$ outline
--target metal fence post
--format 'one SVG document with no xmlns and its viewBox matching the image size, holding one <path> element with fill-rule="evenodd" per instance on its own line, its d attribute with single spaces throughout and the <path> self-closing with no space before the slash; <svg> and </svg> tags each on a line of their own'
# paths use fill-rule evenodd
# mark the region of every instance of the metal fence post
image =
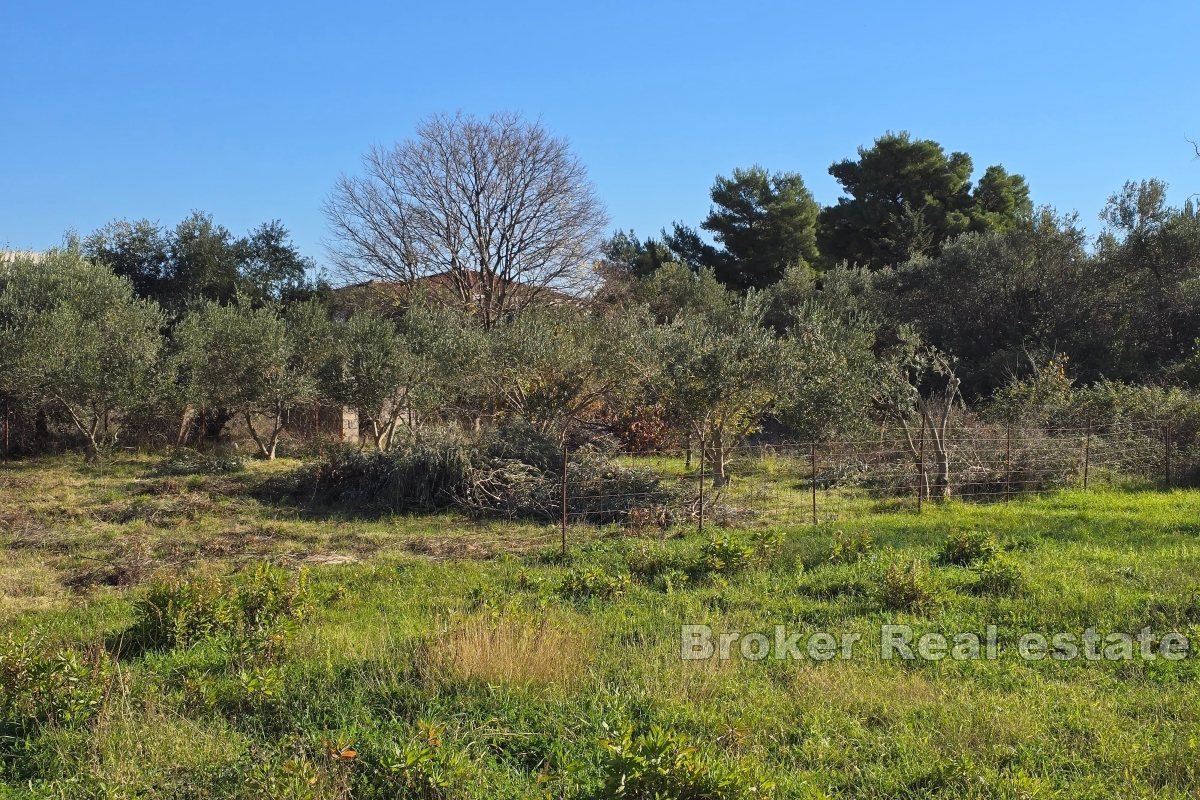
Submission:
<svg viewBox="0 0 1200 800">
<path fill-rule="evenodd" d="M 1006 445 L 1005 460 L 1006 472 L 1004 496 L 1009 497 L 1012 492 L 1012 455 L 1011 451 L 1012 439 L 1012 424 L 1010 420 L 1006 427 Z"/>
<path fill-rule="evenodd" d="M 1171 423 L 1169 419 L 1164 426 L 1164 468 L 1165 488 L 1171 488 L 1172 481 L 1171 446 Z"/>
<path fill-rule="evenodd" d="M 704 529 L 705 484 L 704 480 L 705 458 L 705 444 L 702 436 L 699 442 L 699 464 L 698 477 L 699 483 L 698 487 L 699 493 L 698 526 L 698 532 L 702 534 Z"/>
<path fill-rule="evenodd" d="M 1087 430 L 1085 441 L 1084 460 L 1083 489 L 1087 490 L 1089 486 L 1090 458 L 1090 453 L 1092 437 L 1092 427 L 1090 423 Z"/>
<path fill-rule="evenodd" d="M 568 447 L 564 438 L 562 450 L 561 485 L 561 553 L 565 560 L 567 553 L 568 500 Z"/>
<path fill-rule="evenodd" d="M 815 440 L 810 443 L 810 476 L 812 523 L 815 527 L 818 523 L 817 498 L 817 477 Z"/>
<path fill-rule="evenodd" d="M 920 434 L 919 447 L 919 459 L 917 489 L 917 514 L 922 513 L 923 507 L 923 497 L 925 489 L 925 461 L 924 457 L 926 420 L 923 412 L 920 420 L 922 421 Z"/>
</svg>

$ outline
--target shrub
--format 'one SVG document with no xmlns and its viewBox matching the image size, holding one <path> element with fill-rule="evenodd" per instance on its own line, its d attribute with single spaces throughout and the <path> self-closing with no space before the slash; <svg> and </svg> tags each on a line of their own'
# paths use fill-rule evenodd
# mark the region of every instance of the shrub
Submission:
<svg viewBox="0 0 1200 800">
<path fill-rule="evenodd" d="M 0 730 L 23 729 L 49 724 L 62 725 L 82 725 L 90 721 L 99 710 L 104 697 L 110 666 L 104 653 L 85 655 L 71 650 L 47 651 L 35 632 L 26 638 L 10 638 L 0 645 Z"/>
<path fill-rule="evenodd" d="M 192 578 L 152 584 L 146 595 L 135 605 L 135 623 L 127 633 L 127 640 L 138 649 L 186 648 L 204 640 L 229 634 L 241 655 L 263 654 L 281 644 L 287 623 L 303 617 L 310 602 L 306 569 L 294 573 L 262 563 L 250 573 L 232 581 L 211 576 L 196 576 Z"/>
<path fill-rule="evenodd" d="M 566 599 L 581 600 L 594 598 L 609 600 L 624 594 L 629 590 L 631 583 L 629 575 L 614 575 L 594 568 L 572 570 L 565 577 L 559 588 L 559 594 Z"/>
<path fill-rule="evenodd" d="M 336 449 L 302 480 L 314 495 L 328 503 L 375 511 L 398 512 L 431 511 L 458 508 L 482 515 L 547 520 L 558 519 L 562 500 L 561 451 L 552 438 L 515 422 L 490 433 L 473 445 L 445 436 L 409 444 L 400 449 L 364 453 L 348 448 Z M 628 521 L 635 510 L 652 509 L 666 520 L 664 508 L 672 497 L 653 471 L 620 467 L 595 448 L 583 448 L 571 454 L 568 466 L 568 512 L 576 519 L 596 524 Z"/>
<path fill-rule="evenodd" d="M 889 609 L 914 612 L 921 612 L 931 607 L 935 601 L 935 595 L 926 568 L 914 561 L 907 565 L 891 564 L 884 571 L 881 577 L 879 587 L 879 598 L 883 606 Z"/>
<path fill-rule="evenodd" d="M 834 542 L 829 561 L 835 564 L 843 564 L 854 563 L 865 559 L 872 553 L 874 545 L 873 537 L 866 531 L 861 531 L 846 533 L 838 529 L 834 534 Z"/>
<path fill-rule="evenodd" d="M 415 734 L 394 745 L 390 754 L 376 759 L 366 756 L 360 760 L 362 768 L 357 774 L 354 784 L 354 796 L 369 800 L 388 800 L 399 797 L 421 800 L 441 800 L 460 796 L 460 789 L 471 782 L 470 763 L 463 751 L 446 745 L 443 741 L 443 727 L 421 720 Z"/>
<path fill-rule="evenodd" d="M 759 780 L 752 770 L 740 764 L 729 765 L 705 755 L 701 749 L 677 732 L 652 727 L 646 732 L 635 736 L 631 726 L 625 726 L 617 739 L 603 741 L 606 778 L 605 797 L 626 798 L 633 800 L 658 800 L 663 797 L 678 800 L 736 800 L 744 798 L 769 796 L 773 791 L 773 784 Z"/>
<path fill-rule="evenodd" d="M 704 546 L 702 552 L 702 565 L 705 571 L 712 573 L 729 574 L 740 571 L 751 566 L 757 562 L 756 549 L 735 535 L 727 534 L 711 538 Z"/>
<path fill-rule="evenodd" d="M 973 592 L 979 594 L 1010 596 L 1022 593 L 1027 585 L 1026 575 L 1019 565 L 1007 557 L 1000 555 L 979 564 L 975 567 L 976 579 L 970 588 Z"/>
<path fill-rule="evenodd" d="M 1000 553 L 1000 548 L 994 536 L 988 531 L 960 531 L 949 534 L 938 556 L 938 562 L 942 564 L 966 566 L 979 562 L 988 562 Z"/>
</svg>

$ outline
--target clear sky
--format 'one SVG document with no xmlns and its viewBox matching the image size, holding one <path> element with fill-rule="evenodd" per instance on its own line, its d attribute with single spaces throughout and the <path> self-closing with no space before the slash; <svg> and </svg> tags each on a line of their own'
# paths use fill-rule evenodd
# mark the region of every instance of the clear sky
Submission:
<svg viewBox="0 0 1200 800">
<path fill-rule="evenodd" d="M 172 225 L 195 207 L 239 233 L 267 219 L 282 219 L 304 251 L 324 261 L 322 201 L 340 172 L 355 172 L 368 145 L 405 138 L 419 119 L 433 112 L 517 110 L 572 140 L 616 226 L 649 234 L 677 219 L 695 224 L 706 214 L 712 177 L 752 163 L 801 173 L 821 203 L 833 202 L 838 188 L 826 169 L 887 130 L 907 130 L 973 156 L 978 173 L 994 162 L 1027 176 L 1036 202 L 1077 210 L 1093 232 L 1104 200 L 1127 179 L 1167 179 L 1175 204 L 1200 190 L 1200 166 L 1187 139 L 1200 139 L 1200 3 L 1171 0 L 1143 3 L 1061 0 L 861 2 L 442 2 L 54 2 L 50 0 L 0 0 L 0 247 L 41 249 L 58 242 L 69 227 L 85 233 L 112 219 L 149 217 Z"/>
</svg>

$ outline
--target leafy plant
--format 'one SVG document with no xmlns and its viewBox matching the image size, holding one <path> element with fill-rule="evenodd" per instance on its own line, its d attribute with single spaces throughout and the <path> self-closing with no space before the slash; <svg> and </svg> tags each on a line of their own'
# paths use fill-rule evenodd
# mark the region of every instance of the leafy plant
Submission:
<svg viewBox="0 0 1200 800">
<path fill-rule="evenodd" d="M 927 569 L 916 560 L 905 565 L 891 563 L 882 574 L 879 585 L 879 598 L 883 606 L 890 609 L 914 612 L 921 612 L 931 607 L 935 601 L 935 593 L 930 581 Z"/>
<path fill-rule="evenodd" d="M 243 655 L 259 655 L 273 651 L 282 644 L 291 623 L 304 617 L 311 601 L 306 569 L 294 573 L 261 563 L 252 571 L 234 581 L 203 575 L 185 579 L 154 584 L 135 606 L 135 622 L 125 637 L 135 646 L 143 649 L 166 648 L 186 648 L 204 640 L 224 635 L 232 636 L 231 646 Z"/>
<path fill-rule="evenodd" d="M 971 586 L 972 591 L 978 594 L 1009 596 L 1020 594 L 1027 586 L 1027 578 L 1021 567 L 1006 556 L 999 555 L 980 563 L 975 567 L 976 579 Z"/>
<path fill-rule="evenodd" d="M 108 659 L 102 652 L 87 655 L 71 650 L 47 651 L 36 631 L 31 635 L 21 638 L 11 637 L 0 645 L 0 729 L 36 727 L 49 724 L 73 726 L 85 724 L 95 716 L 103 702 L 110 666 Z"/>
<path fill-rule="evenodd" d="M 743 570 L 757 563 L 757 556 L 755 547 L 734 534 L 725 533 L 714 537 L 707 542 L 702 551 L 702 563 L 705 570 L 710 573 L 729 574 Z"/>
<path fill-rule="evenodd" d="M 837 530 L 834 535 L 834 545 L 829 559 L 830 563 L 841 564 L 854 563 L 865 559 L 872 553 L 874 546 L 873 538 L 868 531 L 857 531 L 849 533 Z"/>
<path fill-rule="evenodd" d="M 594 598 L 610 600 L 626 593 L 630 589 L 631 581 L 628 575 L 620 574 L 615 575 L 596 568 L 574 569 L 566 575 L 559 587 L 559 594 L 566 599 L 581 600 Z"/>
<path fill-rule="evenodd" d="M 742 798 L 765 797 L 773 793 L 774 784 L 759 780 L 752 770 L 740 764 L 729 765 L 705 754 L 681 734 L 655 726 L 635 736 L 632 726 L 626 725 L 617 738 L 603 741 L 606 779 L 604 796 L 634 800 L 738 800 Z"/>
<path fill-rule="evenodd" d="M 996 557 L 1000 551 L 999 545 L 992 533 L 985 531 L 958 531 L 950 534 L 939 553 L 938 562 L 944 564 L 967 566 L 977 562 L 986 562 Z"/>
</svg>

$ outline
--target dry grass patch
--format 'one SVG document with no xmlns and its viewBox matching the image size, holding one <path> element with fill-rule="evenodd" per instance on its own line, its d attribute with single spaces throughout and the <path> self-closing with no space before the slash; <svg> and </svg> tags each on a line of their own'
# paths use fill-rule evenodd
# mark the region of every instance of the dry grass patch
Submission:
<svg viewBox="0 0 1200 800">
<path fill-rule="evenodd" d="M 594 651 L 588 638 L 578 631 L 553 623 L 547 618 L 536 621 L 478 615 L 454 621 L 424 649 L 423 658 L 435 676 L 448 676 L 460 680 L 479 681 L 492 685 L 555 687 L 565 688 L 576 685 L 586 671 L 586 666 Z"/>
<path fill-rule="evenodd" d="M 59 583 L 56 571 L 40 560 L 25 553 L 18 553 L 8 550 L 0 564 L 0 620 L 12 618 L 25 613 L 49 610 L 60 606 L 67 598 L 69 592 Z"/>
</svg>

